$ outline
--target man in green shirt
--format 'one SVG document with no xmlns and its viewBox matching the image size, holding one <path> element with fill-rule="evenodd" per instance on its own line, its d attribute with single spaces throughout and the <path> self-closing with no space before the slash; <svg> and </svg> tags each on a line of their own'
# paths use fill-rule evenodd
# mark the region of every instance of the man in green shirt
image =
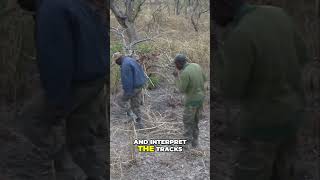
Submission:
<svg viewBox="0 0 320 180">
<path fill-rule="evenodd" d="M 235 180 L 269 180 L 272 176 L 274 179 L 293 180 L 293 158 L 295 146 L 295 136 L 302 121 L 304 104 L 301 83 L 302 69 L 309 59 L 307 55 L 305 46 L 295 29 L 291 18 L 280 8 L 269 6 L 255 6 L 249 5 L 239 0 L 215 0 L 214 22 L 222 27 L 229 25 L 230 29 L 216 55 L 214 62 L 214 73 L 219 82 L 221 91 L 226 99 L 240 101 L 240 109 L 238 133 L 241 138 L 240 145 L 240 150 L 236 155 Z"/>
<path fill-rule="evenodd" d="M 176 82 L 177 86 L 181 93 L 185 93 L 185 108 L 183 118 L 183 120 L 185 131 L 184 135 L 186 139 L 189 147 L 191 142 L 192 147 L 198 147 L 198 141 L 199 129 L 198 127 L 199 119 L 201 115 L 202 107 L 205 95 L 204 84 L 205 80 L 205 76 L 201 68 L 198 64 L 194 63 L 187 63 L 187 57 L 179 53 L 174 60 L 176 67 L 180 72 L 180 74 L 174 73 L 175 78 L 176 76 Z"/>
</svg>

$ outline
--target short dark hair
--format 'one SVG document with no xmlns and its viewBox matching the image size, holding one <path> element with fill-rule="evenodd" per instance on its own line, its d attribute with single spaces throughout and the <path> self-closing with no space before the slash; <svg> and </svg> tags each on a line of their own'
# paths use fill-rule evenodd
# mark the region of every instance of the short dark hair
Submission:
<svg viewBox="0 0 320 180">
<path fill-rule="evenodd" d="M 183 54 L 177 54 L 174 59 L 175 64 L 176 63 L 183 64 L 187 62 L 187 57 Z"/>
</svg>

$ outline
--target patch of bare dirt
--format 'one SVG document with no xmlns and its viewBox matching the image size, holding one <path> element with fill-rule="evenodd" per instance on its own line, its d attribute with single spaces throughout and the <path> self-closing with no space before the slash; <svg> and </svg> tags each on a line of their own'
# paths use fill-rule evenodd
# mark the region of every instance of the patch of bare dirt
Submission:
<svg viewBox="0 0 320 180">
<path fill-rule="evenodd" d="M 182 96 L 173 89 L 166 86 L 163 86 L 154 90 L 145 92 L 145 102 L 143 107 L 143 111 L 145 123 L 145 130 L 135 130 L 131 123 L 126 123 L 129 118 L 116 104 L 116 97 L 111 97 L 111 141 L 110 145 L 111 161 L 111 179 L 132 179 L 139 180 L 164 179 L 168 180 L 187 179 L 209 179 L 210 157 L 210 144 L 209 103 L 207 102 L 204 108 L 203 117 L 200 121 L 199 126 L 200 130 L 199 143 L 200 147 L 192 150 L 183 150 L 183 152 L 163 152 L 145 153 L 137 152 L 137 148 L 133 144 L 133 139 L 182 139 L 183 128 L 182 117 L 183 113 Z"/>
</svg>

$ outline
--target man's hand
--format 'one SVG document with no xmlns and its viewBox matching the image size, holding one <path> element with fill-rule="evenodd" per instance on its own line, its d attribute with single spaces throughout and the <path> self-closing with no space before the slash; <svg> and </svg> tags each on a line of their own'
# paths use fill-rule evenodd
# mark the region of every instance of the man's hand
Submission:
<svg viewBox="0 0 320 180">
<path fill-rule="evenodd" d="M 172 73 L 174 77 L 177 77 L 179 75 L 179 71 L 177 70 L 176 70 Z"/>
</svg>

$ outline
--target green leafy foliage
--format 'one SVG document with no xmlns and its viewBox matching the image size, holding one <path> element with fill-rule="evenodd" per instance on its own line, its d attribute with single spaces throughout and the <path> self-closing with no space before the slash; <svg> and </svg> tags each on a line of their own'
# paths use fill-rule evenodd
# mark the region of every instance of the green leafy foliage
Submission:
<svg viewBox="0 0 320 180">
<path fill-rule="evenodd" d="M 111 52 L 110 55 L 113 56 L 111 55 L 117 52 L 122 52 L 123 50 L 123 45 L 119 42 L 115 42 L 117 43 L 111 44 L 110 51 Z"/>
<path fill-rule="evenodd" d="M 118 91 L 120 86 L 120 70 L 118 65 L 114 64 L 113 63 L 111 60 L 110 62 L 112 65 L 110 71 L 110 90 L 111 93 L 114 93 Z M 117 52 L 122 52 L 123 54 L 123 45 L 119 42 L 112 42 L 110 46 L 110 58 L 111 58 L 113 54 Z"/>
<path fill-rule="evenodd" d="M 148 80 L 147 89 L 151 90 L 153 89 L 157 89 L 155 88 L 159 87 L 160 83 L 160 79 L 157 75 L 153 74 L 152 73 L 149 77 L 150 79 Z M 152 82 L 152 83 L 150 82 L 151 80 Z"/>
<path fill-rule="evenodd" d="M 135 49 L 136 53 L 141 54 L 145 54 L 153 52 L 155 49 L 150 43 L 143 43 L 138 45 L 137 45 Z"/>
</svg>

